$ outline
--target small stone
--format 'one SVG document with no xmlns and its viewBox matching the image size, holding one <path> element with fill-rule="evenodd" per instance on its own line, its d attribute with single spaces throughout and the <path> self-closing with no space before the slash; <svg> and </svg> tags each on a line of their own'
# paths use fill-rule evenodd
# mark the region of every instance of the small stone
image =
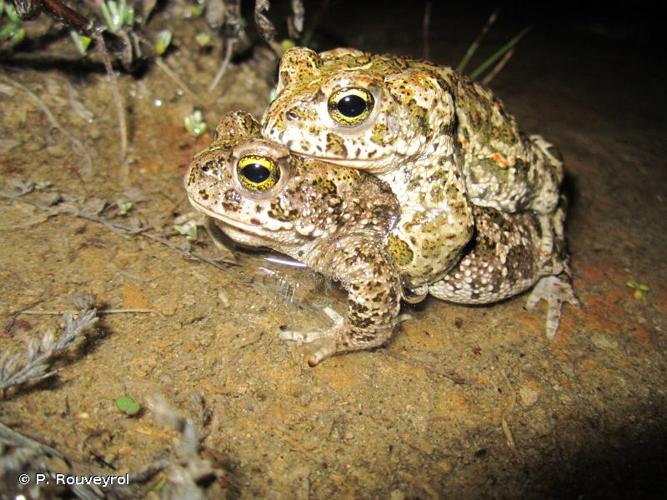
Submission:
<svg viewBox="0 0 667 500">
<path fill-rule="evenodd" d="M 390 500 L 404 500 L 405 498 L 405 494 L 401 491 L 397 489 L 394 489 L 390 494 Z"/>
<path fill-rule="evenodd" d="M 61 158 L 65 156 L 67 154 L 67 150 L 62 145 L 58 144 L 54 144 L 47 147 L 46 150 L 49 156 L 57 158 Z"/>
<path fill-rule="evenodd" d="M 453 467 L 451 462 L 448 460 L 444 459 L 442 460 L 441 460 L 436 464 L 439 470 L 446 474 L 452 471 Z"/>
<path fill-rule="evenodd" d="M 591 335 L 591 341 L 596 348 L 603 350 L 618 349 L 618 343 L 610 334 L 599 332 L 597 332 Z"/>
<path fill-rule="evenodd" d="M 44 144 L 43 141 L 33 138 L 31 138 L 30 141 L 25 142 L 23 146 L 23 151 L 26 152 L 33 152 L 40 151 L 44 148 Z"/>
<path fill-rule="evenodd" d="M 523 385 L 519 390 L 520 402 L 523 407 L 529 407 L 535 404 L 539 397 L 539 391 L 532 387 L 528 385 Z"/>
<path fill-rule="evenodd" d="M 88 129 L 89 136 L 94 140 L 96 140 L 102 137 L 102 132 L 99 127 L 93 126 L 89 126 Z"/>
</svg>

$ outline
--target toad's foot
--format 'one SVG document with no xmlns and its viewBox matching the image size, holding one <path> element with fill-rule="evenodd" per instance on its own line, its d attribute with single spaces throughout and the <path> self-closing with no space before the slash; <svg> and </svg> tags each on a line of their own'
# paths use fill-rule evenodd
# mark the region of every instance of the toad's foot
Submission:
<svg viewBox="0 0 667 500">
<path fill-rule="evenodd" d="M 342 327 L 344 323 L 344 318 L 337 312 L 328 306 L 323 308 L 323 312 L 332 320 L 333 326 L 329 329 L 304 332 L 289 330 L 284 330 L 279 332 L 279 337 L 284 340 L 293 341 L 300 343 L 310 343 L 320 339 L 331 337 L 335 336 Z"/>
<path fill-rule="evenodd" d="M 344 329 L 345 321 L 343 317 L 333 309 L 329 307 L 324 307 L 323 311 L 332 321 L 334 325 L 328 329 L 303 332 L 288 330 L 280 331 L 279 336 L 282 340 L 294 341 L 300 343 L 309 343 L 319 341 L 319 345 L 317 349 L 308 359 L 308 363 L 312 368 L 323 360 L 335 354 L 340 350 L 337 347 L 337 339 L 341 338 L 341 333 Z"/>
<path fill-rule="evenodd" d="M 316 342 L 315 352 L 307 358 L 308 363 L 312 368 L 329 357 L 340 353 L 377 347 L 385 343 L 391 336 L 394 327 L 398 322 L 412 319 L 408 314 L 395 318 L 389 324 L 370 329 L 366 327 L 355 327 L 333 310 L 328 307 L 322 309 L 334 323 L 330 329 L 306 332 L 281 331 L 279 335 L 282 339 L 304 343 Z"/>
<path fill-rule="evenodd" d="M 561 309 L 563 302 L 567 302 L 578 307 L 580 304 L 574 293 L 568 278 L 564 275 L 561 277 L 551 275 L 542 277 L 534 287 L 529 296 L 526 305 L 527 309 L 533 309 L 539 300 L 544 299 L 547 303 L 546 337 L 550 339 L 554 337 L 558 329 L 561 313 Z"/>
<path fill-rule="evenodd" d="M 339 341 L 345 330 L 345 321 L 343 317 L 333 309 L 329 307 L 324 307 L 323 312 L 332 320 L 333 324 L 329 329 L 302 332 L 287 330 L 281 331 L 279 335 L 281 339 L 301 343 L 309 343 L 318 341 L 318 345 L 317 349 L 308 359 L 309 366 L 314 367 L 323 360 L 340 352 Z"/>
</svg>

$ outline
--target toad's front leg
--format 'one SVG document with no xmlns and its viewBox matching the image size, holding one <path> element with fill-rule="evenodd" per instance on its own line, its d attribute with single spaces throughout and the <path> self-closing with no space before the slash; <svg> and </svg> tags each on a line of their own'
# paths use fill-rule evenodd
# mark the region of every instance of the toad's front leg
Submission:
<svg viewBox="0 0 667 500">
<path fill-rule="evenodd" d="M 328 357 L 345 352 L 368 349 L 382 345 L 391 337 L 397 324 L 400 307 L 400 282 L 392 263 L 386 258 L 382 244 L 360 242 L 354 236 L 338 240 L 325 251 L 318 251 L 307 261 L 311 267 L 334 279 L 339 280 L 348 293 L 348 310 L 344 319 L 328 307 L 324 311 L 334 322 L 333 328 L 325 331 L 307 332 L 282 331 L 280 335 L 283 339 L 301 342 L 317 342 L 318 348 L 308 361 L 310 366 L 314 366 Z"/>
</svg>

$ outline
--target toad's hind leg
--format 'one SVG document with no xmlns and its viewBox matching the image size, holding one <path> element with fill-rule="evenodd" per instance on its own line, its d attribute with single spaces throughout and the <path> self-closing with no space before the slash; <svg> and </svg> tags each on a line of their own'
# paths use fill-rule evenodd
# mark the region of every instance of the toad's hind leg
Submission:
<svg viewBox="0 0 667 500">
<path fill-rule="evenodd" d="M 569 277 L 564 273 L 559 276 L 550 275 L 542 277 L 535 286 L 528 297 L 526 305 L 527 309 L 533 309 L 539 300 L 544 299 L 547 303 L 546 337 L 550 339 L 554 337 L 558 329 L 560 320 L 562 304 L 566 302 L 576 306 L 581 305 L 575 295 Z"/>
<path fill-rule="evenodd" d="M 559 206 L 548 220 L 543 216 L 539 217 L 543 237 L 541 251 L 543 274 L 529 295 L 526 305 L 527 309 L 533 309 L 538 302 L 543 298 L 547 303 L 546 337 L 550 339 L 554 337 L 558 329 L 561 314 L 562 304 L 567 302 L 575 306 L 581 306 L 573 290 L 569 262 L 569 256 L 564 235 L 564 225 L 567 202 L 566 196 L 561 195 Z M 544 247 L 545 237 L 550 238 L 551 244 L 549 248 Z"/>
<path fill-rule="evenodd" d="M 373 348 L 384 344 L 391 336 L 398 323 L 401 291 L 400 281 L 391 261 L 386 258 L 381 245 L 359 238 L 355 233 L 346 237 L 338 237 L 335 244 L 322 245 L 322 249 L 309 257 L 309 266 L 326 273 L 334 279 L 339 280 L 348 293 L 348 310 L 344 318 L 330 308 L 325 308 L 324 312 L 333 320 L 334 324 L 329 330 L 302 333 L 291 331 L 284 331 L 279 335 L 284 339 L 304 343 L 317 342 L 317 350 L 308 360 L 309 365 L 313 366 L 325 359 L 339 353 Z"/>
</svg>

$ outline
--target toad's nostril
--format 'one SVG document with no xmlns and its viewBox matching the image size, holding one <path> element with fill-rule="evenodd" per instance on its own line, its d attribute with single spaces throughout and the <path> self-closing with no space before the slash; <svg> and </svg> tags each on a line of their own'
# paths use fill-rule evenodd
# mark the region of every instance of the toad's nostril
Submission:
<svg viewBox="0 0 667 500">
<path fill-rule="evenodd" d="M 298 114 L 294 109 L 290 109 L 290 110 L 286 112 L 286 118 L 291 121 L 299 119 L 298 118 Z"/>
</svg>

